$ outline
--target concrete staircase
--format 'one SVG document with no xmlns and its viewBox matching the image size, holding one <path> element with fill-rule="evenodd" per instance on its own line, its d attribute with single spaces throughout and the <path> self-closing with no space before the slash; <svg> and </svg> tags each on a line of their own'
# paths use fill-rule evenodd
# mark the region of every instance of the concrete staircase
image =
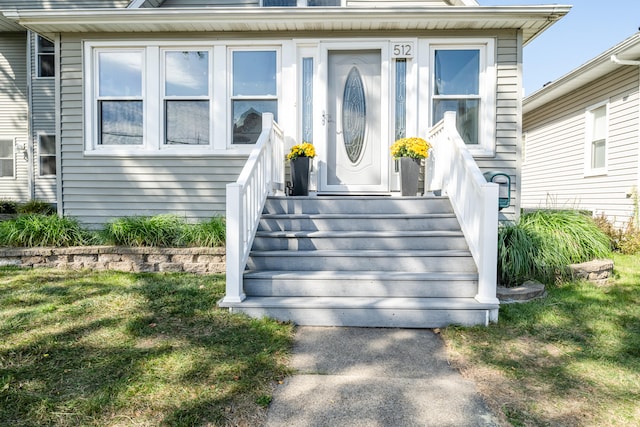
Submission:
<svg viewBox="0 0 640 427">
<path fill-rule="evenodd" d="M 457 324 L 471 325 L 488 323 L 489 311 L 497 309 L 497 305 L 479 303 L 474 298 L 477 292 L 477 270 L 448 199 L 444 197 L 394 198 L 387 197 L 274 197 L 267 200 L 244 276 L 244 288 L 247 298 L 232 309 L 255 317 L 268 316 L 302 325 L 429 328 Z"/>
</svg>

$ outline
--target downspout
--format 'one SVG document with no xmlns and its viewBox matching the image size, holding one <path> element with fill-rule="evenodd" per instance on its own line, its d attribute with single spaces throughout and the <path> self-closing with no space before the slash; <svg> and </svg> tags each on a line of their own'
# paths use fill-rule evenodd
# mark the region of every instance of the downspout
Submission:
<svg viewBox="0 0 640 427">
<path fill-rule="evenodd" d="M 634 188 L 627 190 L 627 197 L 632 198 L 633 210 L 633 220 L 636 227 L 640 226 L 640 215 L 638 215 L 638 208 L 639 210 L 638 202 L 640 187 L 640 131 L 639 129 L 637 142 L 638 148 L 638 164 L 636 170 L 637 178 L 637 182 Z M 621 65 L 640 66 L 640 61 L 636 60 L 623 60 L 618 58 L 617 55 L 613 55 L 609 58 L 613 63 Z M 640 102 L 638 105 L 638 119 L 640 125 Z M 639 69 L 639 83 L 640 81 L 640 67 Z M 640 83 L 639 85 L 639 94 L 640 92 Z"/>
<path fill-rule="evenodd" d="M 56 173 L 56 200 L 57 212 L 60 217 L 64 216 L 64 212 L 62 202 L 63 186 L 62 173 L 62 157 L 61 118 L 61 46 L 61 37 L 60 33 L 56 33 L 54 37 L 54 91 L 55 113 L 55 133 Z"/>
<path fill-rule="evenodd" d="M 26 155 L 27 159 L 27 181 L 29 196 L 29 200 L 33 200 L 35 197 L 35 174 L 33 161 L 34 157 L 33 124 L 33 95 L 32 85 L 33 71 L 32 51 L 33 47 L 33 34 L 29 29 L 27 32 L 27 132 L 28 134 Z"/>
</svg>

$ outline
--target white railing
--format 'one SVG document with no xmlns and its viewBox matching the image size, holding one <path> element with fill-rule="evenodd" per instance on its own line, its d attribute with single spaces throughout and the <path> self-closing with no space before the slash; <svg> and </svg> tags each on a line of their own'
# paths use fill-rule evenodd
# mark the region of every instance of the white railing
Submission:
<svg viewBox="0 0 640 427">
<path fill-rule="evenodd" d="M 226 295 L 219 305 L 229 306 L 244 300 L 246 296 L 243 287 L 243 273 L 256 232 L 265 201 L 268 195 L 282 192 L 284 188 L 284 139 L 283 132 L 275 122 L 271 113 L 264 113 L 262 117 L 262 131 L 253 150 L 250 155 L 236 182 L 226 185 Z"/>
<path fill-rule="evenodd" d="M 443 120 L 431 129 L 429 139 L 433 145 L 428 167 L 433 167 L 427 185 L 429 190 L 441 189 L 449 198 L 462 228 L 479 273 L 478 293 L 475 298 L 481 303 L 499 304 L 496 296 L 497 276 L 498 199 L 499 195 L 498 184 L 487 182 L 458 132 L 456 126 L 456 112 L 446 112 Z"/>
</svg>

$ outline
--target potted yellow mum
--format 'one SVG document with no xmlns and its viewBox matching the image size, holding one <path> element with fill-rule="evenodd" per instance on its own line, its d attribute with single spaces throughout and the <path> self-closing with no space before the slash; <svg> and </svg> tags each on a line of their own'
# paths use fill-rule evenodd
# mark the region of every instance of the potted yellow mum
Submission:
<svg viewBox="0 0 640 427">
<path fill-rule="evenodd" d="M 287 158 L 290 162 L 293 187 L 291 191 L 291 196 L 308 196 L 309 181 L 310 161 L 316 155 L 315 148 L 311 143 L 303 142 L 304 143 L 293 146 L 287 156 Z"/>
<path fill-rule="evenodd" d="M 428 157 L 431 146 L 426 140 L 418 137 L 399 138 L 391 147 L 391 153 L 394 159 L 399 160 L 400 164 L 401 188 L 401 192 L 403 196 L 417 196 L 420 171 L 421 160 Z"/>
</svg>

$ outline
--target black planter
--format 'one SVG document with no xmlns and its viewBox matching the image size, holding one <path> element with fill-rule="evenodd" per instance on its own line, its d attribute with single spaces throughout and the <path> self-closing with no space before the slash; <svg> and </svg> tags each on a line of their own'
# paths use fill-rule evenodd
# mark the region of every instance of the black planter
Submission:
<svg viewBox="0 0 640 427">
<path fill-rule="evenodd" d="M 298 157 L 290 161 L 292 182 L 293 182 L 293 187 L 291 193 L 292 196 L 307 196 L 309 192 L 309 180 L 310 162 L 311 158 L 307 157 Z"/>
<path fill-rule="evenodd" d="M 420 172 L 421 159 L 417 159 L 406 157 L 400 157 L 401 192 L 402 196 L 416 196 L 418 191 L 418 184 Z"/>
</svg>

